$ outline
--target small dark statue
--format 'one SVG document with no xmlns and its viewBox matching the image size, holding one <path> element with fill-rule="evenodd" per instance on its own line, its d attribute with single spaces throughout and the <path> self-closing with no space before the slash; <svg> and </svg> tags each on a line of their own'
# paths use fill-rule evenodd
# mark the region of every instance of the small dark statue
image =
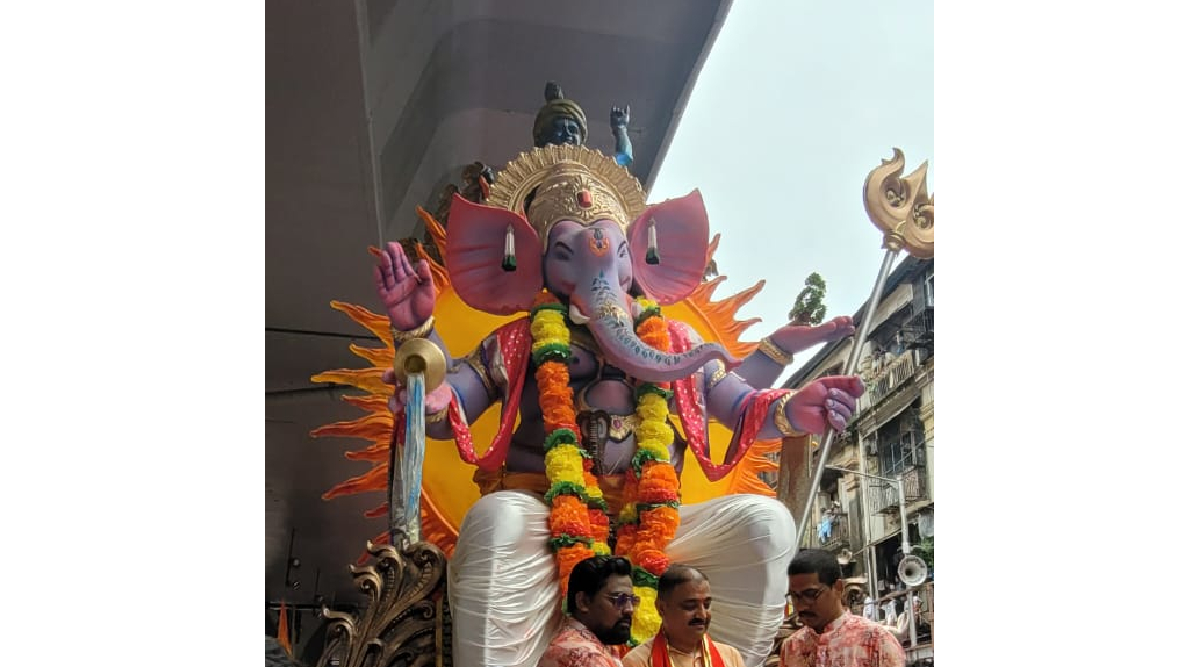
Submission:
<svg viewBox="0 0 1200 667">
<path fill-rule="evenodd" d="M 534 147 L 544 147 L 548 145 L 585 145 L 588 133 L 587 118 L 580 105 L 574 101 L 564 97 L 561 87 L 556 82 L 547 82 L 544 94 L 546 103 L 538 112 L 533 129 Z M 627 129 L 630 116 L 629 105 L 623 108 L 613 107 L 610 113 L 610 127 L 615 140 L 615 160 L 626 167 L 632 163 L 633 153 Z"/>
<path fill-rule="evenodd" d="M 545 103 L 537 113 L 532 132 L 535 147 L 544 147 L 548 145 L 586 145 L 588 126 L 586 114 L 578 103 L 565 97 L 561 88 L 556 82 L 547 82 L 544 92 Z M 481 204 L 486 199 L 489 186 L 495 182 L 495 170 L 480 161 L 465 167 L 461 175 L 463 186 L 449 184 L 443 189 L 433 217 L 445 227 L 447 223 L 449 207 L 454 195 L 458 194 L 472 203 Z M 615 150 L 614 159 L 621 165 L 628 167 L 633 163 L 633 150 L 628 134 L 630 106 L 622 108 L 613 106 L 610 113 L 610 127 L 615 140 Z M 432 240 L 426 232 L 424 240 L 428 251 L 436 255 L 436 249 L 432 247 Z"/>
</svg>

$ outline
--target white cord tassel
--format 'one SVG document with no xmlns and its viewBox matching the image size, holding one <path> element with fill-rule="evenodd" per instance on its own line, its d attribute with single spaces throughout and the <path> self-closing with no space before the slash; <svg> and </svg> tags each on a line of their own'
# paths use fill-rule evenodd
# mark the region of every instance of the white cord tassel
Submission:
<svg viewBox="0 0 1200 667">
<path fill-rule="evenodd" d="M 513 227 L 510 225 L 507 227 L 504 244 L 504 254 L 502 262 L 502 270 L 510 272 L 515 271 L 517 267 L 515 253 L 515 236 Z"/>
<path fill-rule="evenodd" d="M 646 259 L 646 264 L 656 265 L 660 263 L 660 258 L 658 248 L 655 222 L 652 218 L 649 223 L 648 232 L 648 241 Z"/>
</svg>

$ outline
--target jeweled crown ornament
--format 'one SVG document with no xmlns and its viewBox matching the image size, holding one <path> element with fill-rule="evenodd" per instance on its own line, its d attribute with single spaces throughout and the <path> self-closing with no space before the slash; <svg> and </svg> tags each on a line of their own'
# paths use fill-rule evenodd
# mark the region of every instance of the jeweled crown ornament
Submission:
<svg viewBox="0 0 1200 667">
<path fill-rule="evenodd" d="M 551 145 L 520 154 L 498 174 L 486 201 L 487 205 L 502 207 L 524 215 L 541 239 L 545 248 L 551 228 L 559 221 L 569 218 L 587 226 L 603 219 L 613 220 L 624 230 L 646 210 L 646 198 L 639 182 L 627 169 L 599 151 L 572 145 Z"/>
<path fill-rule="evenodd" d="M 593 176 L 588 168 L 578 162 L 567 160 L 553 164 L 544 181 L 539 186 L 526 214 L 530 223 L 544 240 L 553 224 L 564 219 L 576 220 L 585 226 L 602 219 L 614 220 L 624 231 L 628 226 L 630 219 L 624 205 L 614 191 L 601 180 Z"/>
</svg>

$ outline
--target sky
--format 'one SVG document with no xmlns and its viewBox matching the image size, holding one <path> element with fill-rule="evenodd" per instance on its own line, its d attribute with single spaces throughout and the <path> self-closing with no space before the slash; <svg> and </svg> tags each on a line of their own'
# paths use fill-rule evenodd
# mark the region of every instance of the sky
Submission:
<svg viewBox="0 0 1200 667">
<path fill-rule="evenodd" d="M 756 340 L 787 324 L 787 314 L 810 272 L 819 272 L 827 283 L 827 316 L 852 315 L 868 297 L 883 256 L 881 233 L 869 222 L 862 205 L 862 186 L 868 172 L 899 147 L 906 155 L 906 174 L 928 159 L 928 191 L 934 195 L 933 124 L 933 0 L 841 0 L 837 2 L 742 0 L 734 2 L 693 90 L 649 196 L 651 203 L 701 190 L 710 218 L 710 234 L 722 234 L 715 260 L 726 281 L 715 294 L 724 297 L 766 278 L 765 289 L 739 312 L 741 318 L 759 317 L 764 321 L 743 333 L 742 340 Z M 799 353 L 784 379 L 816 352 Z"/>
</svg>

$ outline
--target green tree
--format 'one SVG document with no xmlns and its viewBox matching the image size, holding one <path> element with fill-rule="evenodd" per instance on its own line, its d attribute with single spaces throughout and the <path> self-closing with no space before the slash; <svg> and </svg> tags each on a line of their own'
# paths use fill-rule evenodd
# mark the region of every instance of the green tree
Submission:
<svg viewBox="0 0 1200 667">
<path fill-rule="evenodd" d="M 913 549 L 915 554 L 921 557 L 926 563 L 928 567 L 932 568 L 934 563 L 934 537 L 926 537 L 919 544 L 915 545 Z"/>
<path fill-rule="evenodd" d="M 794 305 L 789 313 L 789 319 L 793 325 L 814 326 L 822 322 L 826 313 L 826 308 L 823 302 L 826 292 L 826 283 L 818 272 L 814 272 L 805 280 L 804 287 L 797 297 Z"/>
</svg>

